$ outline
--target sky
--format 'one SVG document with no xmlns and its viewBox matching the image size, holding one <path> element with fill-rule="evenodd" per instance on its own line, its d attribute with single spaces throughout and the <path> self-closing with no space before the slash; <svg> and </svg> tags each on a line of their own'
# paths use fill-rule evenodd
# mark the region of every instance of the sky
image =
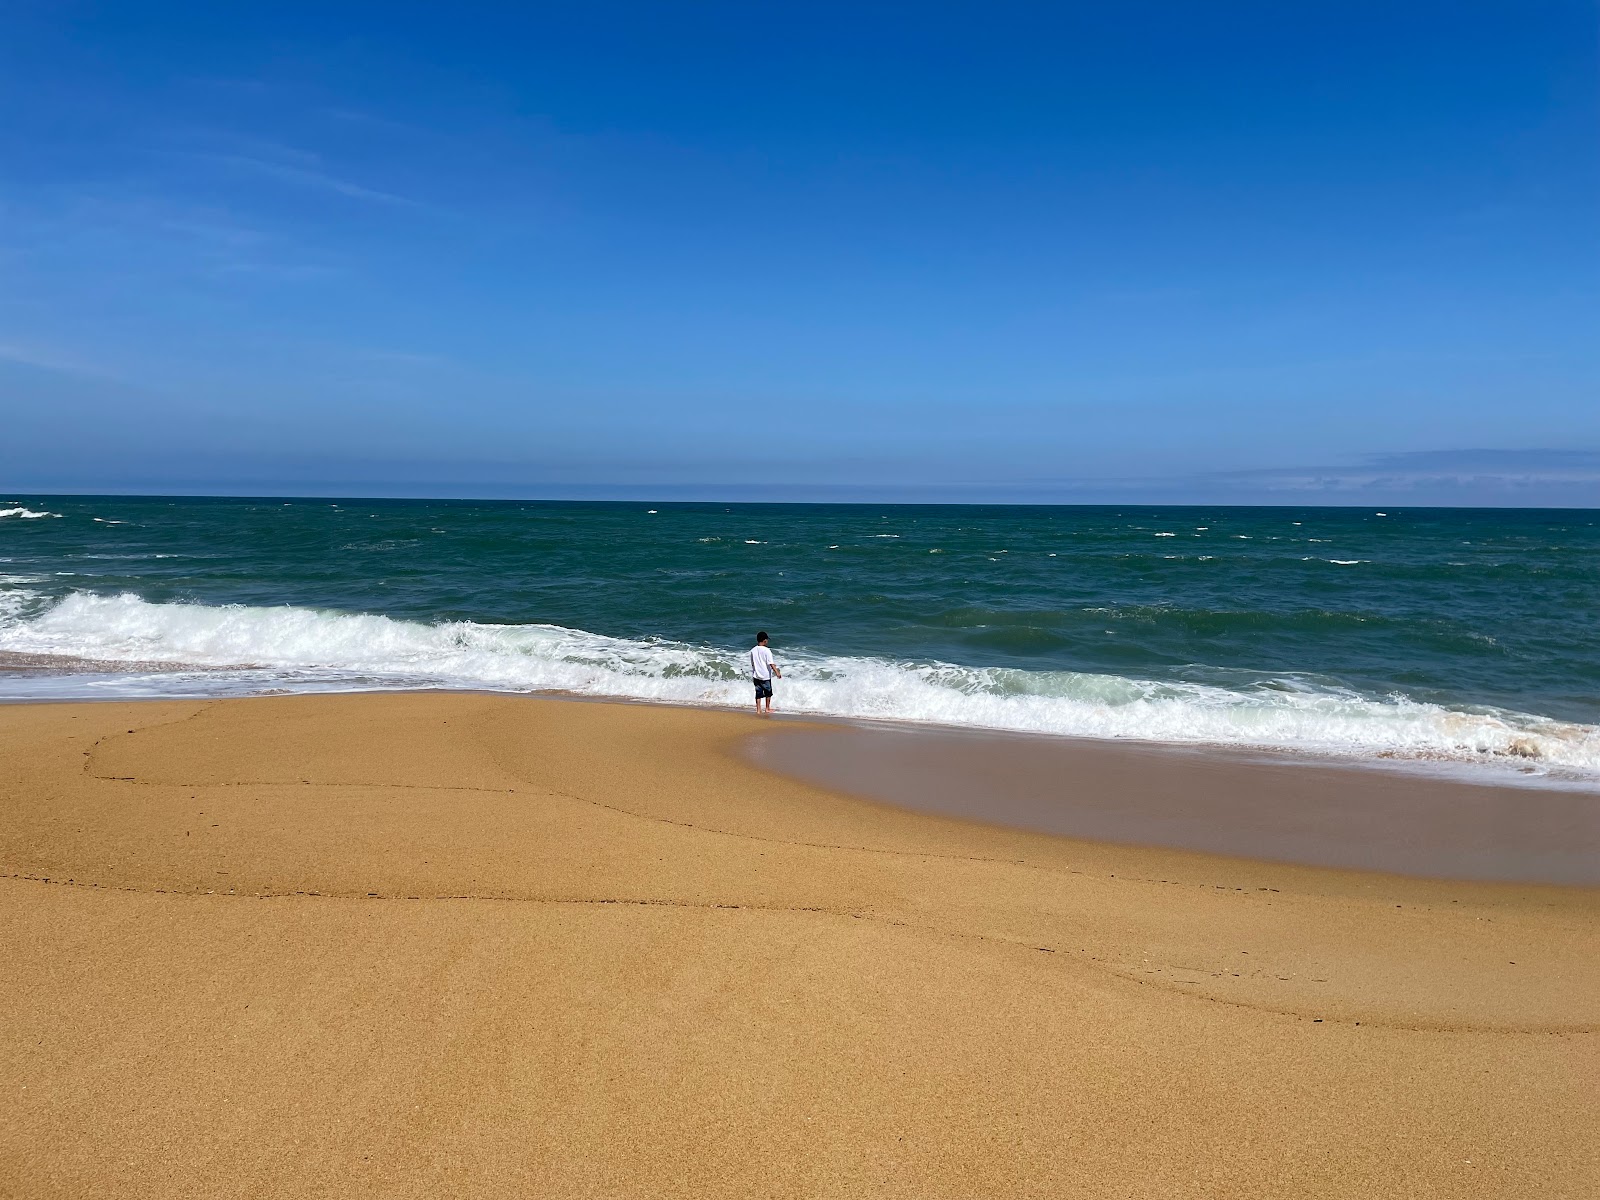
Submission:
<svg viewBox="0 0 1600 1200">
<path fill-rule="evenodd" d="M 1600 8 L 1581 2 L 653 5 L 98 4 L 0 0 L 0 490 L 100 492 L 710 498 L 1600 504 Z"/>
</svg>

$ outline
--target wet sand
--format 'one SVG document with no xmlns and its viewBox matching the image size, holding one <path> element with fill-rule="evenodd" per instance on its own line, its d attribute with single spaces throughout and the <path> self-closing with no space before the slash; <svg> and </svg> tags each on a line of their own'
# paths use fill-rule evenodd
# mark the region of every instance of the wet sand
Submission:
<svg viewBox="0 0 1600 1200">
<path fill-rule="evenodd" d="M 922 811 L 1078 838 L 1205 851 L 1234 856 L 1442 878 L 1600 886 L 1600 791 L 1547 780 L 1485 782 L 1504 772 L 1431 771 L 1426 765 L 1356 766 L 1331 760 L 1181 747 L 878 725 L 841 726 L 811 731 L 806 737 L 757 736 L 744 747 L 751 762 L 822 786 Z"/>
<path fill-rule="evenodd" d="M 0 672 L 32 676 L 52 677 L 100 674 L 191 673 L 228 668 L 191 667 L 185 664 L 156 660 L 101 660 L 65 655 L 0 651 Z"/>
<path fill-rule="evenodd" d="M 1066 838 L 875 803 L 760 768 L 744 755 L 751 734 L 826 751 L 829 728 L 718 712 L 432 693 L 0 707 L 0 943 L 9 972 L 0 1063 L 0 1196 L 595 1196 L 1579 1197 L 1600 1191 L 1593 1113 L 1600 1096 L 1600 890 L 1542 885 L 1416 879 Z M 1136 795 L 1149 779 L 1131 766 L 1104 783 Z"/>
</svg>

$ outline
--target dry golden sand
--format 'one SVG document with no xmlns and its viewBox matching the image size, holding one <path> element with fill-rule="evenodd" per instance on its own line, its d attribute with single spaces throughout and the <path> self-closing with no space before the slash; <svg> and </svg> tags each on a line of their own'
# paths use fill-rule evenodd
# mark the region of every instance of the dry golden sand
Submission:
<svg viewBox="0 0 1600 1200">
<path fill-rule="evenodd" d="M 363 696 L 0 708 L 0 949 L 6 968 L 0 1083 L 0 1194 L 11 1196 L 598 1196 L 1589 1197 L 1599 1194 L 1600 895 L 1596 891 L 1419 881 L 1071 841 L 902 812 L 761 773 L 732 751 L 754 720 L 737 714 L 465 695 Z"/>
</svg>

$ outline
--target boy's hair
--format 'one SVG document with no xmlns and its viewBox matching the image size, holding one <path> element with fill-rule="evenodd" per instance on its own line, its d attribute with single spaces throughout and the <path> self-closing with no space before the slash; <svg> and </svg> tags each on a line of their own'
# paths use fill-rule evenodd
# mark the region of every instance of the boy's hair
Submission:
<svg viewBox="0 0 1600 1200">
<path fill-rule="evenodd" d="M 766 642 L 768 639 L 768 635 L 766 631 L 759 631 L 756 636 L 756 640 L 758 644 Z"/>
</svg>

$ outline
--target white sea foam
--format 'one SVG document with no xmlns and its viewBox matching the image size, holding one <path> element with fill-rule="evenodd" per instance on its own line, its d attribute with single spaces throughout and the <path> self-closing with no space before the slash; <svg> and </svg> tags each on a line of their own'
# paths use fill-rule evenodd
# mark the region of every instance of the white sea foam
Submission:
<svg viewBox="0 0 1600 1200">
<path fill-rule="evenodd" d="M 13 506 L 11 507 L 0 508 L 0 518 L 13 517 L 23 519 L 58 518 L 63 514 L 32 510 L 22 506 Z"/>
<path fill-rule="evenodd" d="M 106 596 L 79 592 L 47 605 L 24 589 L 0 589 L 0 651 L 60 655 L 105 662 L 168 663 L 191 670 L 187 676 L 127 675 L 94 684 L 127 695 L 241 691 L 440 687 L 526 691 L 559 690 L 588 695 L 722 706 L 745 706 L 748 686 L 735 652 L 665 641 L 634 641 L 548 625 L 495 625 L 457 621 L 432 624 L 295 607 L 252 607 L 148 602 L 132 595 Z M 1600 728 L 1500 710 L 1458 710 L 1397 696 L 1375 697 L 1289 678 L 1247 689 L 1066 671 L 1036 671 L 792 652 L 783 655 L 782 705 L 787 711 L 1079 736 L 1260 747 L 1352 755 L 1452 761 L 1511 760 L 1600 777 Z M 71 678 L 53 684 L 57 694 L 72 694 Z"/>
</svg>

